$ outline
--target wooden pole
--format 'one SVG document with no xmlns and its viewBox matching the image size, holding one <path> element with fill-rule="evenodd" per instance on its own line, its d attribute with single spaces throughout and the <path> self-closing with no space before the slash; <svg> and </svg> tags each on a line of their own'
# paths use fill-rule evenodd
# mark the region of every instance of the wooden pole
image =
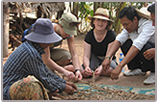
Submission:
<svg viewBox="0 0 158 102">
<path fill-rule="evenodd" d="M 9 36 L 9 7 L 7 6 L 7 2 L 6 4 L 3 4 L 3 57 L 8 57 L 8 50 Z"/>
</svg>

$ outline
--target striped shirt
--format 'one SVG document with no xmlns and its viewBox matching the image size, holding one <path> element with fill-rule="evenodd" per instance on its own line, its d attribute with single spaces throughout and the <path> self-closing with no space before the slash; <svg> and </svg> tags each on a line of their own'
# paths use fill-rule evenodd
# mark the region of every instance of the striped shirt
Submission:
<svg viewBox="0 0 158 102">
<path fill-rule="evenodd" d="M 58 76 L 57 76 L 49 71 L 43 61 L 41 55 L 45 53 L 43 49 L 36 43 L 28 42 L 30 41 L 26 41 L 18 47 L 10 56 L 6 62 L 3 67 L 3 98 L 4 100 L 8 100 L 10 99 L 9 92 L 10 87 L 13 83 L 26 77 L 29 75 L 32 75 L 36 77 L 44 86 L 46 88 L 52 92 L 56 91 L 58 88 L 59 92 L 61 92 L 65 90 L 65 83 L 66 81 Z"/>
</svg>

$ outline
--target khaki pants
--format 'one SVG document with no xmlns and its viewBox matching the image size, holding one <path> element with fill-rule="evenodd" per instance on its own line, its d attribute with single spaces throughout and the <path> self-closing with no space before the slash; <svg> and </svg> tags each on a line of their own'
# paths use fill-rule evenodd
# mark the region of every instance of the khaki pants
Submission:
<svg viewBox="0 0 158 102">
<path fill-rule="evenodd" d="M 51 59 L 57 63 L 62 66 L 64 66 L 70 63 L 71 59 L 71 55 L 70 52 L 64 49 L 59 48 L 55 48 L 50 51 L 50 55 Z"/>
</svg>

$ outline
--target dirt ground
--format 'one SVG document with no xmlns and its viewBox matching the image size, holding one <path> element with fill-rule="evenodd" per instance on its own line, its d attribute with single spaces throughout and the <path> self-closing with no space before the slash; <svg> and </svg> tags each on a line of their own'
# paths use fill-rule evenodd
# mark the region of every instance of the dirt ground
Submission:
<svg viewBox="0 0 158 102">
<path fill-rule="evenodd" d="M 105 77 L 101 76 L 98 78 L 97 79 L 95 82 L 97 83 L 95 84 L 111 85 L 125 86 L 134 87 L 151 87 L 155 86 L 155 84 L 151 85 L 144 85 L 143 82 L 149 75 L 149 71 L 145 76 L 140 75 L 136 76 L 132 76 L 126 77 L 128 76 L 123 76 L 123 75 L 121 72 L 119 79 L 117 80 L 111 80 L 111 78 L 109 77 Z M 82 62 L 83 58 L 82 60 L 83 52 L 83 43 L 85 35 L 81 34 L 83 35 L 77 35 L 79 36 L 75 37 L 75 44 L 78 56 L 79 56 L 80 64 L 81 65 L 83 61 Z M 68 41 L 64 40 L 62 45 L 62 49 L 63 48 L 68 50 L 67 42 Z M 119 56 L 120 50 L 116 53 L 117 60 L 118 62 L 118 58 Z M 83 80 L 87 81 L 91 80 L 91 78 L 84 78 Z M 8 58 L 3 58 L 3 65 L 7 59 Z M 125 70 L 128 70 L 127 66 L 125 66 Z M 8 53 L 11 54 L 11 52 Z"/>
<path fill-rule="evenodd" d="M 97 78 L 95 82 L 98 84 L 109 85 L 127 86 L 132 87 L 150 87 L 155 86 L 155 84 L 151 85 L 144 85 L 143 82 L 149 75 L 149 72 L 146 72 L 148 73 L 144 76 L 140 75 L 136 76 L 123 76 L 123 75 L 121 72 L 119 79 L 117 80 L 111 80 L 111 78 L 109 77 L 105 77 L 101 76 L 98 78 Z M 83 35 L 77 35 L 79 36 L 75 37 L 75 44 L 78 56 L 79 56 L 80 64 L 84 63 L 83 62 L 83 58 L 82 60 L 83 54 L 83 45 L 84 47 L 83 43 L 85 35 L 81 34 Z M 63 48 L 68 50 L 67 42 L 68 41 L 64 40 L 62 45 L 62 49 Z M 117 60 L 118 63 L 118 58 L 121 51 L 120 49 L 119 52 L 118 50 L 116 54 Z M 84 80 L 88 81 L 92 79 L 90 78 L 84 78 L 83 80 Z M 128 70 L 127 66 L 125 66 L 125 70 Z"/>
</svg>

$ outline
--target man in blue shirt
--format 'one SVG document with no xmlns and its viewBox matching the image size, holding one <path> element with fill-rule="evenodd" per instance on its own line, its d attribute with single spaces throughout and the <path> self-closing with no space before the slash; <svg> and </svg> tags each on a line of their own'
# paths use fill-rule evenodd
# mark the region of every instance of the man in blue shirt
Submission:
<svg viewBox="0 0 158 102">
<path fill-rule="evenodd" d="M 45 99 L 50 99 L 46 96 L 55 94 L 55 93 L 64 91 L 69 94 L 73 94 L 75 89 L 76 90 L 78 89 L 77 88 L 73 83 L 69 82 L 67 82 L 63 79 L 58 76 L 57 76 L 49 71 L 43 61 L 41 55 L 45 53 L 44 50 L 46 48 L 53 43 L 54 43 L 59 41 L 63 39 L 55 33 L 52 24 L 51 20 L 46 18 L 41 18 L 37 19 L 33 27 L 33 31 L 24 38 L 28 39 L 16 49 L 10 56 L 6 62 L 3 67 L 3 99 L 6 100 L 11 100 L 36 99 L 42 100 Z M 49 94 L 47 95 L 46 89 L 49 90 Z"/>
</svg>

